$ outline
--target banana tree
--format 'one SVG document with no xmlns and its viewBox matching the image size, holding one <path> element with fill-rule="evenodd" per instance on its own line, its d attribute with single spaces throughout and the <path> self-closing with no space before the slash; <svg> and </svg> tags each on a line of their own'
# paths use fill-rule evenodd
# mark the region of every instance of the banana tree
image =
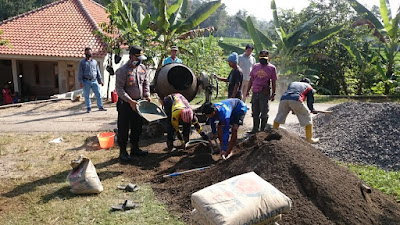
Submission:
<svg viewBox="0 0 400 225">
<path fill-rule="evenodd" d="M 362 94 L 363 86 L 365 82 L 366 78 L 366 72 L 370 65 L 376 64 L 379 68 L 380 64 L 379 65 L 378 61 L 379 54 L 375 51 L 364 50 L 360 50 L 356 47 L 354 43 L 346 39 L 340 37 L 339 41 L 345 48 L 358 65 L 360 69 L 359 71 L 358 69 L 358 83 L 357 94 L 360 95 Z"/>
<path fill-rule="evenodd" d="M 393 19 L 392 16 L 389 1 L 385 0 L 380 0 L 380 12 L 383 22 L 383 24 L 372 12 L 367 9 L 356 0 L 347 0 L 353 8 L 360 16 L 358 20 L 353 23 L 353 27 L 365 25 L 369 27 L 372 34 L 375 37 L 382 43 L 383 49 L 383 55 L 381 55 L 381 59 L 386 66 L 385 70 L 378 66 L 378 70 L 380 73 L 385 86 L 385 90 L 384 94 L 390 94 L 390 84 L 395 82 L 394 70 L 395 64 L 395 58 L 399 51 L 398 50 L 400 47 L 400 33 L 399 29 L 400 13 L 400 6 L 397 11 L 396 15 Z"/>
<path fill-rule="evenodd" d="M 107 0 L 105 1 L 109 6 L 116 5 L 117 10 L 114 16 L 117 21 L 117 27 L 121 34 L 127 34 L 124 39 L 130 40 L 133 42 L 138 39 L 148 40 L 152 33 L 148 30 L 156 32 L 155 33 L 151 40 L 152 44 L 151 47 L 149 42 L 145 43 L 147 48 L 153 49 L 154 55 L 157 52 L 162 52 L 160 56 L 158 53 L 157 57 L 162 58 L 166 57 L 168 53 L 168 47 L 177 42 L 179 36 L 186 33 L 187 34 L 183 38 L 190 36 L 189 32 L 195 32 L 198 25 L 209 17 L 221 4 L 221 0 L 217 1 L 207 2 L 200 7 L 191 15 L 187 17 L 188 0 L 177 0 L 174 4 L 168 5 L 167 0 L 152 0 L 156 10 L 154 13 L 144 15 L 142 10 L 140 7 L 135 13 L 133 8 L 125 4 L 123 0 Z M 158 61 L 157 69 L 161 67 L 162 63 L 162 59 Z M 144 33 L 148 32 L 144 37 L 140 38 Z"/>
<path fill-rule="evenodd" d="M 179 38 L 184 39 L 191 36 L 197 36 L 191 33 L 201 33 L 202 31 L 196 28 L 199 24 L 205 20 L 211 15 L 219 8 L 221 4 L 221 0 L 217 1 L 208 2 L 200 6 L 193 14 L 186 18 L 187 10 L 188 0 L 179 0 L 174 4 L 168 7 L 166 0 L 153 0 L 154 4 L 158 6 L 156 14 L 157 15 L 156 24 L 158 28 L 156 40 L 161 44 L 163 48 L 161 49 L 163 53 L 161 57 L 162 58 L 166 57 L 168 53 L 167 54 L 168 47 L 176 42 Z M 161 68 L 162 63 L 161 59 L 157 68 Z M 215 28 L 213 28 L 206 28 L 211 30 Z"/>
<path fill-rule="evenodd" d="M 271 8 L 273 12 L 273 23 L 275 27 L 275 31 L 278 37 L 278 40 L 273 40 L 266 35 L 261 31 L 255 27 L 251 17 L 247 17 L 245 21 L 241 18 L 237 17 L 236 18 L 242 28 L 249 33 L 254 44 L 257 53 L 258 52 L 263 49 L 272 49 L 272 54 L 280 72 L 280 74 L 296 74 L 300 70 L 304 70 L 304 67 L 298 66 L 298 57 L 306 56 L 304 50 L 313 45 L 317 44 L 334 35 L 340 31 L 343 25 L 333 27 L 333 28 L 326 30 L 307 36 L 310 32 L 311 28 L 315 24 L 317 17 L 313 18 L 306 22 L 290 33 L 286 33 L 280 24 L 278 16 L 276 4 L 274 0 L 271 0 Z"/>
</svg>

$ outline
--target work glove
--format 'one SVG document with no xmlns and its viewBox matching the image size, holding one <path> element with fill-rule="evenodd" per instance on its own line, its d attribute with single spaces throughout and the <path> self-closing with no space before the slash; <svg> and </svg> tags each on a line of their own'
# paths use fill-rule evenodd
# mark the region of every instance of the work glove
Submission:
<svg viewBox="0 0 400 225">
<path fill-rule="evenodd" d="M 203 132 L 200 133 L 200 134 L 203 139 L 203 140 L 208 141 L 209 139 L 209 137 Z"/>
</svg>

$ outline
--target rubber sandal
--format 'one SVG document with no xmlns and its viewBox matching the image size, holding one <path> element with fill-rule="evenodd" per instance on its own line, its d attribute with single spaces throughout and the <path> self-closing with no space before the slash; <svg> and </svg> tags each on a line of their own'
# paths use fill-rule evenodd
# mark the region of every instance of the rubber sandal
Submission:
<svg viewBox="0 0 400 225">
<path fill-rule="evenodd" d="M 125 200 L 123 204 L 112 206 L 111 209 L 113 211 L 125 211 L 133 209 L 139 206 L 139 204 L 132 202 L 134 201 L 129 200 Z"/>
<path fill-rule="evenodd" d="M 131 192 L 138 190 L 137 187 L 137 185 L 135 184 L 129 183 L 126 185 L 121 185 L 117 186 L 117 189 L 123 190 Z"/>
</svg>

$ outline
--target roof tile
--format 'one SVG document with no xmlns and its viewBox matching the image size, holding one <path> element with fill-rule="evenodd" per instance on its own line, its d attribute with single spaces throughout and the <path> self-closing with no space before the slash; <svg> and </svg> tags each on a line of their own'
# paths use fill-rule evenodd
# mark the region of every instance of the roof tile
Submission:
<svg viewBox="0 0 400 225">
<path fill-rule="evenodd" d="M 92 0 L 60 0 L 55 2 L 6 20 L 0 23 L 0 28 L 3 32 L 2 38 L 10 41 L 12 48 L 5 46 L 0 46 L 0 54 L 25 55 L 35 55 L 69 57 L 82 57 L 84 48 L 91 47 L 94 56 L 106 56 L 105 45 L 100 38 L 93 34 L 93 31 L 100 30 L 99 25 L 100 23 L 109 21 L 105 8 Z"/>
</svg>

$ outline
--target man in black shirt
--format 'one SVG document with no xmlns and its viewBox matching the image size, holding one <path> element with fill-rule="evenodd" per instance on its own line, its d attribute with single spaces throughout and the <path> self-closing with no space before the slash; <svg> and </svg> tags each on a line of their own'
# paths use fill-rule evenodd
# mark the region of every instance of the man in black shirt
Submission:
<svg viewBox="0 0 400 225">
<path fill-rule="evenodd" d="M 229 65 L 232 69 L 228 77 L 229 78 L 225 78 L 217 77 L 218 80 L 226 82 L 229 82 L 228 89 L 228 98 L 235 98 L 242 99 L 242 95 L 241 88 L 243 80 L 243 73 L 241 69 L 238 65 L 238 54 L 234 51 L 228 58 L 227 60 L 229 64 Z"/>
</svg>

